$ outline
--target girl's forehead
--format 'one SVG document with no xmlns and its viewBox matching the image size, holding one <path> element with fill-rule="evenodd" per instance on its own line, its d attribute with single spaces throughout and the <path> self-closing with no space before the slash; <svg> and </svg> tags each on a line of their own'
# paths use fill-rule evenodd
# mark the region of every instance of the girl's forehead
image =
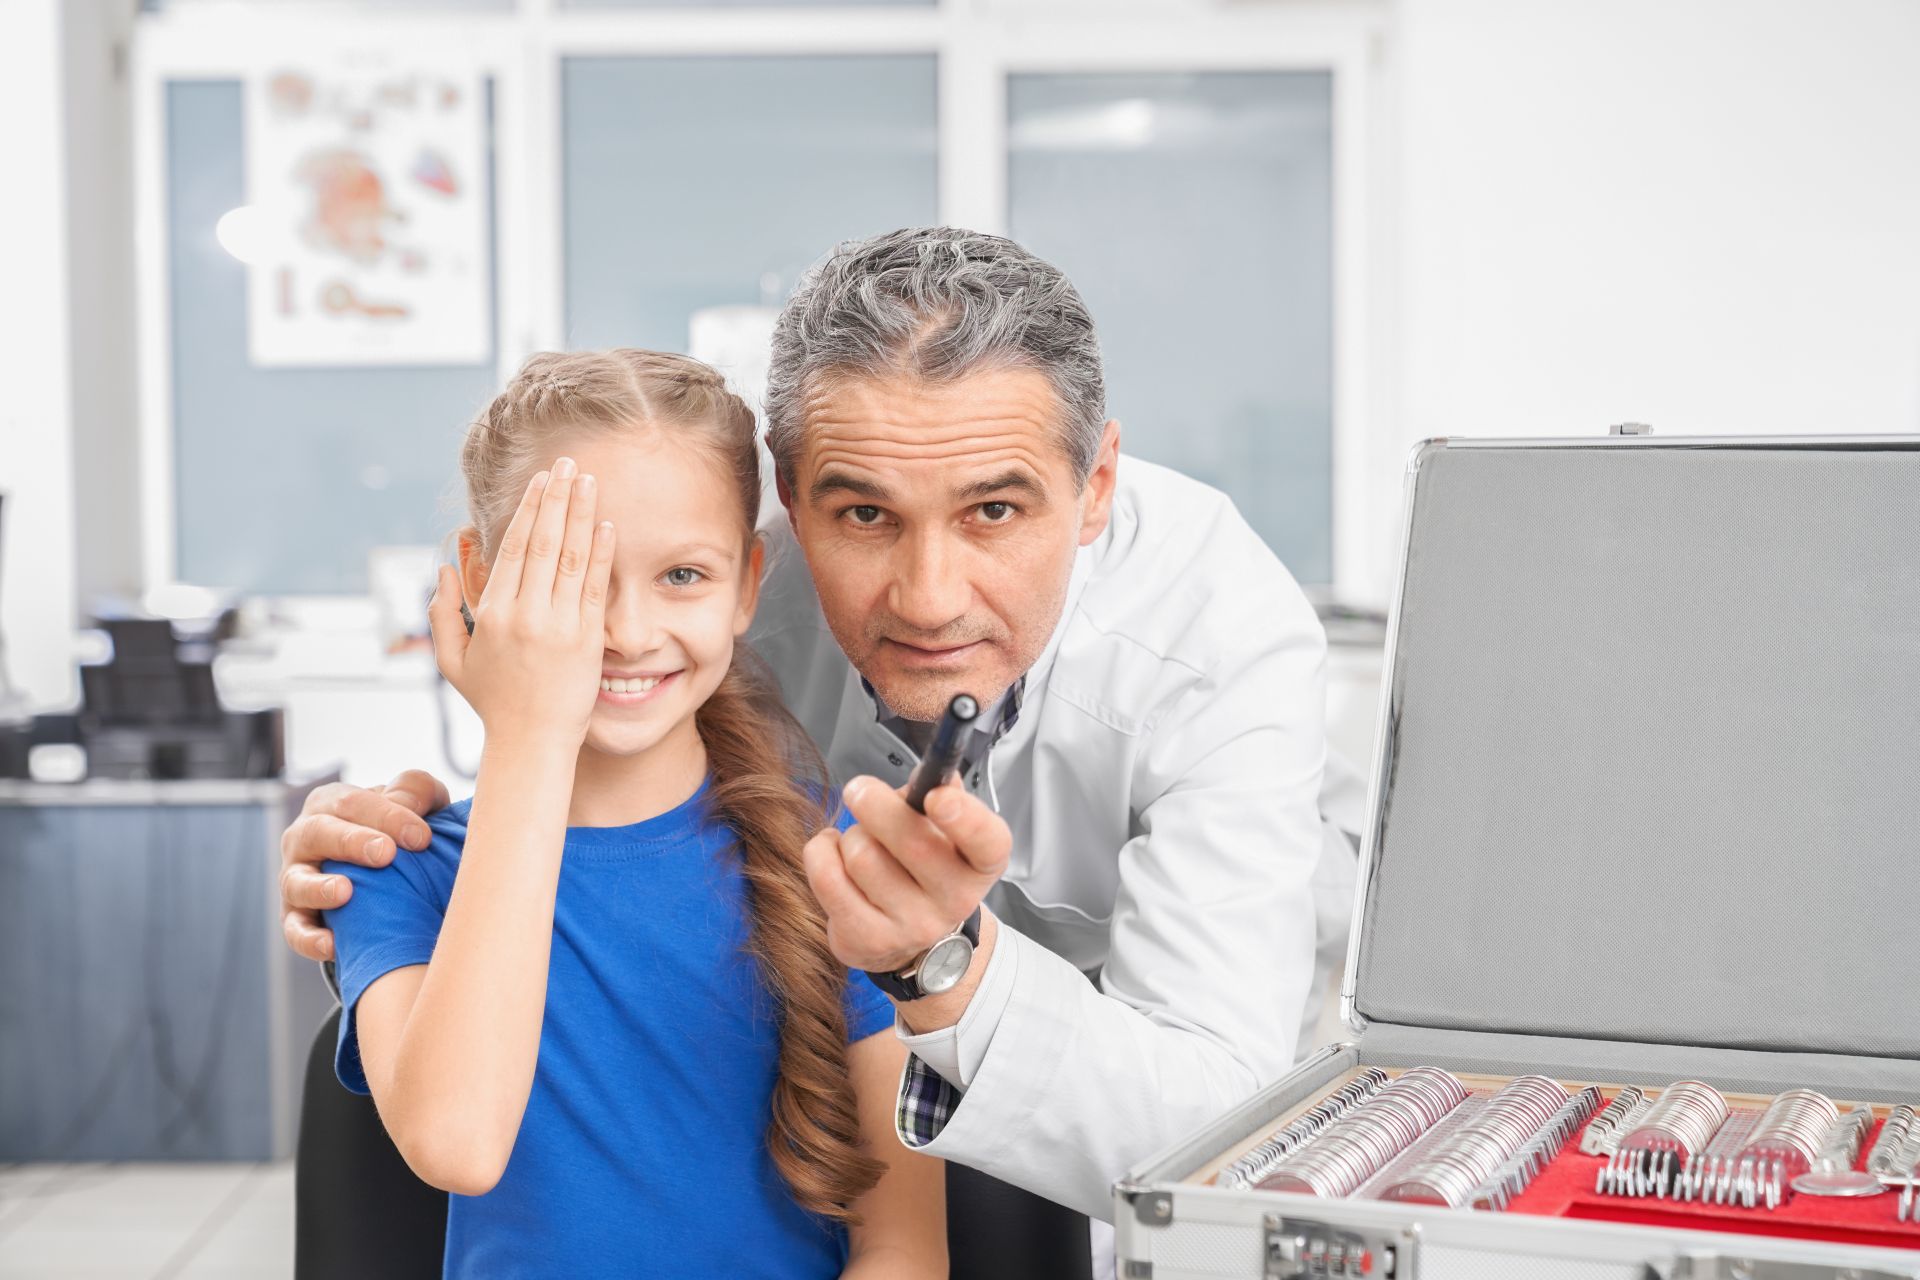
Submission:
<svg viewBox="0 0 1920 1280">
<path fill-rule="evenodd" d="M 692 430 L 637 423 L 616 428 L 593 430 L 559 438 L 555 443 L 555 456 L 570 456 L 577 462 L 582 473 L 613 474 L 639 469 L 675 471 L 693 469 L 707 469 L 724 472 L 716 445 Z M 552 459 L 546 459 L 541 465 L 551 465 Z"/>
<path fill-rule="evenodd" d="M 617 557 L 623 551 L 655 552 L 692 544 L 707 544 L 739 554 L 748 519 L 737 484 L 724 459 L 710 443 L 688 433 L 677 436 L 669 429 L 643 429 L 580 440 L 571 453 L 581 473 L 595 475 L 597 492 L 596 517 L 615 522 Z"/>
</svg>

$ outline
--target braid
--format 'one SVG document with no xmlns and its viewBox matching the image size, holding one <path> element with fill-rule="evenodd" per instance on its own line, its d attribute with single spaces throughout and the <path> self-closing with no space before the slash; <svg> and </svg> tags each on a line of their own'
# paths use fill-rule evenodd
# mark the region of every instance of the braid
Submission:
<svg viewBox="0 0 1920 1280">
<path fill-rule="evenodd" d="M 825 770 L 816 751 L 756 667 L 758 659 L 742 646 L 721 685 L 696 714 L 712 770 L 711 804 L 738 837 L 752 906 L 751 948 L 781 1006 L 779 1066 L 767 1143 L 775 1165 L 802 1207 L 838 1220 L 852 1220 L 848 1206 L 876 1183 L 884 1166 L 863 1149 L 858 1118 L 848 1085 L 847 1034 L 843 993 L 847 973 L 828 949 L 825 917 L 808 886 L 797 851 L 832 815 L 796 787 L 795 778 L 817 797 L 828 794 Z"/>
</svg>

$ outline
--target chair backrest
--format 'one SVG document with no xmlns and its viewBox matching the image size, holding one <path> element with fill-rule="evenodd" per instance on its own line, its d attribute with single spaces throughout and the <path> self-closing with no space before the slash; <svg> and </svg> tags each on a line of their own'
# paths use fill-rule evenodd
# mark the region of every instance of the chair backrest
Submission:
<svg viewBox="0 0 1920 1280">
<path fill-rule="evenodd" d="M 1071 1209 L 967 1167 L 950 1163 L 946 1168 L 950 1280 L 1091 1280 L 1091 1257 L 1088 1218 Z"/>
<path fill-rule="evenodd" d="M 340 1013 L 337 1009 L 320 1027 L 308 1057 L 296 1154 L 295 1280 L 437 1280 L 442 1275 L 448 1195 L 422 1182 L 409 1169 L 382 1126 L 372 1099 L 349 1092 L 336 1078 L 333 1065 Z"/>
</svg>

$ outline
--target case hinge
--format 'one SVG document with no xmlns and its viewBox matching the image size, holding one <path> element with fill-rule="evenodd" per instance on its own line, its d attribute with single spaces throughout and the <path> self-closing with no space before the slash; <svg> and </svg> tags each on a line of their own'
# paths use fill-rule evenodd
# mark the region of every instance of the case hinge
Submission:
<svg viewBox="0 0 1920 1280">
<path fill-rule="evenodd" d="M 1150 1226 L 1169 1226 L 1173 1220 L 1173 1206 L 1170 1192 L 1154 1190 L 1142 1184 L 1126 1181 L 1115 1183 L 1114 1191 L 1132 1207 L 1135 1217 L 1140 1223 Z"/>
</svg>

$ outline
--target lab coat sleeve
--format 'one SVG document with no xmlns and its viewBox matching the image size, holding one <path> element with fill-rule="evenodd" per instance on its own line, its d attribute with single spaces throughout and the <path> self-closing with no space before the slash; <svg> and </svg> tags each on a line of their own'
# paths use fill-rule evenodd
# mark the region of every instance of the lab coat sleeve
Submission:
<svg viewBox="0 0 1920 1280">
<path fill-rule="evenodd" d="M 1314 969 L 1316 922 L 1313 880 L 1323 849 L 1333 848 L 1317 799 L 1324 765 L 1324 636 L 1304 600 L 1267 617 L 1263 641 L 1199 674 L 1149 730 L 1133 778 L 1136 835 L 1119 851 L 1119 889 L 1111 922 L 1110 954 L 1095 986 L 1067 961 L 1004 925 L 997 945 L 1017 949 L 1010 992 L 994 1026 L 968 1028 L 991 1039 L 976 1073 L 937 1107 L 937 1134 L 909 1124 L 910 1112 L 928 1113 L 906 1090 L 930 1083 L 911 1061 L 902 1094 L 902 1136 L 926 1153 L 966 1164 L 1099 1218 L 1112 1217 L 1110 1187 L 1129 1166 L 1202 1125 L 1289 1069 Z"/>
</svg>

